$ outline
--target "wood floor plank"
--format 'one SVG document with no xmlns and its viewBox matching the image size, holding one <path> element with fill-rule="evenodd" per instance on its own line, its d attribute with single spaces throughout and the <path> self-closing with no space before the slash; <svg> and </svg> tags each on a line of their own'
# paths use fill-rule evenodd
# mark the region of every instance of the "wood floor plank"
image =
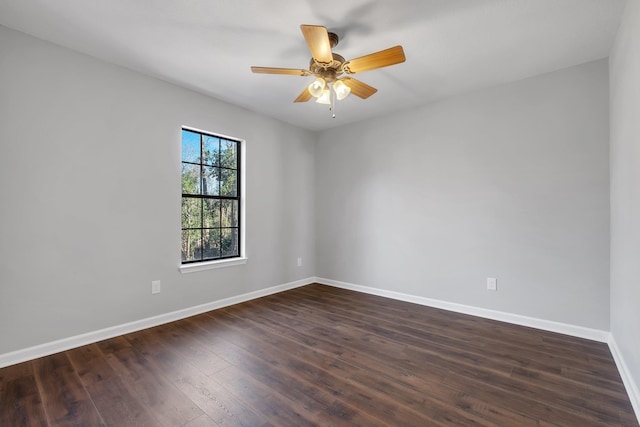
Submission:
<svg viewBox="0 0 640 427">
<path fill-rule="evenodd" d="M 568 366 L 570 367 L 563 367 L 561 374 L 564 377 L 572 380 L 581 386 L 594 387 L 601 392 L 606 393 L 619 397 L 623 399 L 627 398 L 626 391 L 622 382 L 621 378 L 615 379 L 605 377 L 600 372 L 593 370 L 586 371 L 579 368 Z"/>
<path fill-rule="evenodd" d="M 561 346 L 563 354 L 571 353 L 575 357 L 581 358 L 585 360 L 590 357 L 599 356 L 606 357 L 608 361 L 611 356 L 607 345 L 605 344 L 529 328 L 524 328 L 530 333 L 524 334 L 521 326 L 505 324 L 501 322 L 455 313 L 429 307 L 422 307 L 418 313 L 407 310 L 407 303 L 400 301 L 391 300 L 373 295 L 362 294 L 359 300 L 359 306 L 357 311 L 352 311 L 347 298 L 343 298 L 349 291 L 338 289 L 327 292 L 319 285 L 312 285 L 294 290 L 300 292 L 303 301 L 308 303 L 321 302 L 332 307 L 346 307 L 349 312 L 356 314 L 369 314 L 376 318 L 385 318 L 394 321 L 398 316 L 402 316 L 404 325 L 415 324 L 420 329 L 428 330 L 434 333 L 440 332 L 446 336 L 455 336 L 472 343 L 478 341 L 492 343 L 509 342 L 517 346 L 530 344 L 534 346 L 536 351 L 547 351 L 551 354 L 558 355 L 556 342 Z M 385 305 L 385 310 L 379 311 L 380 304 Z M 294 295 L 287 295 L 288 299 Z"/>
<path fill-rule="evenodd" d="M 403 354 L 405 351 L 405 347 L 387 347 L 385 341 L 378 341 L 370 336 L 362 335 L 362 342 L 361 343 L 357 334 L 348 336 L 349 345 L 344 347 L 373 357 L 384 363 L 401 368 L 405 372 L 409 372 L 413 376 L 419 378 L 431 378 L 431 382 L 423 387 L 422 390 L 433 390 L 433 385 L 438 382 L 441 375 L 448 375 L 450 371 L 447 367 L 437 369 L 440 373 L 433 377 L 436 366 L 433 359 L 425 364 L 406 359 Z M 321 332 L 315 321 L 311 320 L 307 325 L 310 334 L 317 336 L 326 336 L 334 340 L 339 339 L 336 335 Z M 297 331 L 306 330 L 301 321 L 295 324 Z M 253 317 L 260 310 L 256 307 L 250 311 Z M 341 357 L 354 357 L 352 353 L 348 350 L 349 354 L 342 354 Z M 477 372 L 472 375 L 482 377 L 483 371 Z M 363 366 L 370 366 L 371 362 L 365 362 Z M 509 408 L 502 408 L 503 411 L 510 412 Z M 525 408 L 530 402 L 524 402 Z M 468 392 L 468 390 L 462 389 L 462 391 Z M 348 333 L 343 330 L 343 334 Z M 317 346 L 319 341 L 315 341 Z M 570 418 L 575 421 L 575 417 Z M 539 412 L 538 415 L 545 413 Z"/>
<path fill-rule="evenodd" d="M 198 417 L 201 419 L 210 420 L 217 425 L 226 426 L 267 426 L 263 419 L 239 400 L 232 396 L 228 390 L 218 383 L 210 380 L 208 376 L 184 357 L 184 349 L 160 338 L 155 329 L 138 332 L 124 336 L 130 343 L 147 357 L 188 397 L 205 413 L 207 417 Z"/>
<path fill-rule="evenodd" d="M 516 368 L 508 363 L 510 359 L 502 356 L 503 349 L 496 353 L 488 349 L 474 354 L 474 349 L 473 345 L 468 345 L 471 351 L 466 352 L 461 349 L 456 349 L 454 345 L 444 344 L 438 339 L 432 339 L 430 335 L 425 337 L 420 331 L 411 332 L 402 327 L 396 328 L 389 328 L 382 321 L 374 324 L 368 323 L 361 319 L 355 319 L 353 315 L 345 318 L 345 314 L 338 311 L 332 311 L 334 319 L 338 319 L 356 328 L 371 332 L 386 339 L 393 340 L 400 343 L 409 344 L 408 352 L 413 352 L 413 358 L 418 360 L 425 358 L 433 365 L 435 356 L 441 366 L 447 369 L 453 369 L 451 363 L 464 363 L 474 365 L 482 365 L 485 369 L 477 373 L 481 375 L 490 375 L 504 373 Z M 586 396 L 581 399 L 573 401 L 583 407 L 590 407 L 596 413 L 600 413 L 597 402 L 592 406 L 592 400 Z M 558 390 L 559 384 L 565 384 L 561 378 L 557 378 L 556 386 L 549 389 L 548 394 L 562 400 L 565 394 Z M 547 370 L 559 371 L 563 364 L 575 363 L 575 360 L 559 360 L 556 365 L 552 365 Z M 508 350 L 513 354 L 520 353 L 522 357 L 533 352 L 529 349 L 525 352 L 518 349 Z M 435 355 L 432 350 L 425 350 L 429 348 L 436 348 Z M 492 372 L 486 372 L 488 367 L 492 367 Z M 532 387 L 536 385 L 535 381 L 531 383 Z M 439 356 L 446 355 L 446 359 Z M 550 380 L 544 384 L 551 384 Z M 546 378 L 553 378 L 551 375 Z"/>
<path fill-rule="evenodd" d="M 593 413 L 589 415 L 591 422 L 615 422 L 606 415 L 602 418 L 597 401 L 591 400 L 587 400 L 583 398 L 576 398 L 566 399 L 564 393 L 553 391 L 553 386 L 548 389 L 539 389 L 538 394 L 547 398 L 552 406 L 560 401 L 567 405 L 575 414 L 579 414 L 578 417 L 585 415 L 584 411 L 585 407 L 592 407 Z M 497 371 L 491 371 L 486 369 L 479 372 L 487 376 L 483 379 L 494 384 L 499 377 L 495 376 Z M 537 384 L 530 384 L 526 388 L 524 383 L 509 385 L 511 391 L 518 392 L 518 386 L 527 392 L 532 387 L 537 387 Z M 465 369 L 466 378 L 475 378 L 478 372 L 471 369 L 464 363 L 460 364 L 461 369 Z M 415 348 L 407 351 L 413 351 L 412 360 L 421 360 L 422 354 Z M 425 359 L 426 362 L 433 364 L 433 360 Z M 464 358 L 460 358 L 457 363 L 464 362 Z M 587 343 L 587 340 L 582 340 L 583 343 Z M 615 416 L 611 417 L 615 420 Z M 317 302 L 317 299 L 312 300 Z M 512 325 L 507 326 L 512 328 Z M 566 362 L 571 364 L 571 361 Z M 599 345 L 601 343 L 594 343 Z"/>
<path fill-rule="evenodd" d="M 193 401 L 189 399 L 172 383 L 165 377 L 163 372 L 157 369 L 128 343 L 122 336 L 98 343 L 98 346 L 105 355 L 108 362 L 121 378 L 124 377 L 128 378 L 127 384 L 140 402 L 148 407 L 160 424 L 168 426 L 179 426 L 203 414 L 201 410 Z"/>
<path fill-rule="evenodd" d="M 339 390 L 320 388 L 314 383 L 305 380 L 300 371 L 286 367 L 283 355 L 275 350 L 260 346 L 252 346 L 249 340 L 259 338 L 254 335 L 247 336 L 212 318 L 206 324 L 215 328 L 216 333 L 222 329 L 226 329 L 226 340 L 210 345 L 233 365 L 251 374 L 256 380 L 269 387 L 281 397 L 293 401 L 300 401 L 304 406 L 301 416 L 313 422 L 324 420 L 333 425 L 348 425 L 361 424 L 358 420 L 362 419 L 362 425 L 381 425 L 363 413 L 358 414 L 346 405 L 340 405 L 336 400 L 335 394 L 340 394 Z M 341 414 L 340 418 L 335 418 L 338 406 Z M 197 326 L 203 326 L 203 322 L 199 322 Z M 321 415 L 324 409 L 326 414 Z"/>
<path fill-rule="evenodd" d="M 574 412 L 577 416 L 579 422 L 582 415 L 583 410 L 582 406 L 589 406 L 593 402 L 582 399 L 577 406 L 572 406 Z M 472 376 L 482 375 L 486 375 L 487 380 L 488 379 L 492 378 L 491 373 L 485 370 L 477 372 L 471 371 L 467 369 L 467 375 Z M 564 399 L 564 395 L 560 393 L 552 393 L 545 393 L 553 398 L 548 400 L 553 404 L 557 403 L 556 399 L 553 399 L 554 396 L 562 401 Z M 602 422 L 599 412 L 596 407 L 595 414 L 591 414 L 592 418 L 590 418 L 590 422 Z M 434 360 L 432 359 L 427 361 L 433 369 L 434 365 Z M 332 312 L 334 315 L 334 319 L 340 318 L 333 310 Z M 510 385 L 512 390 L 516 389 L 517 384 L 513 385 Z M 306 300 L 307 301 L 318 301 L 315 298 Z M 544 395 L 545 390 L 539 390 L 540 393 Z M 350 342 L 350 346 L 354 346 L 354 342 Z M 412 357 L 416 357 L 419 353 L 415 353 Z M 582 413 L 578 414 L 578 409 Z M 349 321 L 349 319 L 343 319 L 341 320 L 345 320 Z M 414 349 L 408 351 L 416 351 Z M 523 387 L 522 383 L 519 387 Z M 464 359 L 460 359 L 461 362 Z"/>
<path fill-rule="evenodd" d="M 126 385 L 128 378 L 121 378 L 108 362 L 97 344 L 92 344 L 67 351 L 68 355 L 78 374 L 107 425 L 112 426 L 141 426 L 159 424 L 151 410 L 139 401 L 137 395 Z"/>
<path fill-rule="evenodd" d="M 461 330 L 454 328 L 435 328 L 431 325 L 412 321 L 405 321 L 401 324 L 384 312 L 368 310 L 361 307 L 355 312 L 349 305 L 345 306 L 343 301 L 332 301 L 329 311 L 332 315 L 384 328 L 400 333 L 407 333 L 417 340 L 421 338 L 432 344 L 439 344 L 468 353 L 474 353 L 492 358 L 502 362 L 509 362 L 509 358 L 526 355 L 513 360 L 521 366 L 531 367 L 532 361 L 543 370 L 556 369 L 559 365 L 574 366 L 593 366 L 593 360 L 589 359 L 589 353 L 584 352 L 583 348 L 578 348 L 573 351 L 571 347 L 565 346 L 562 353 L 545 351 L 542 340 L 535 340 L 529 343 L 518 342 L 512 343 L 505 341 L 503 336 L 494 337 L 491 333 L 478 328 L 473 335 L 469 329 Z M 321 307 L 325 311 L 320 298 L 303 298 L 301 303 L 310 308 Z M 611 364 L 608 360 L 606 364 L 607 370 Z M 528 351 L 521 351 L 524 346 Z M 461 333 L 466 337 L 461 339 Z M 488 319 L 479 319 L 480 322 Z"/>
<path fill-rule="evenodd" d="M 380 364 L 376 365 L 374 360 L 370 359 L 361 367 L 321 351 L 316 347 L 282 345 L 282 341 L 273 341 L 273 333 L 268 333 L 267 329 L 260 329 L 247 342 L 266 341 L 275 348 L 282 347 L 287 349 L 285 354 L 279 354 L 277 359 L 287 363 L 287 368 L 307 373 L 309 380 L 320 378 L 320 374 L 312 370 L 310 366 L 305 366 L 305 361 L 322 369 L 327 374 L 333 374 L 332 380 L 344 379 L 347 386 L 354 391 L 356 396 L 376 395 L 370 401 L 380 401 L 382 395 L 393 394 L 398 404 L 396 408 L 365 408 L 370 415 L 380 410 L 384 415 L 378 417 L 383 418 L 386 423 L 393 420 L 401 424 L 418 423 L 422 415 L 427 415 L 430 425 L 439 421 L 446 425 L 453 423 L 468 425 L 494 425 L 487 415 L 468 411 L 452 410 L 450 402 L 444 403 L 433 390 L 438 388 L 438 381 L 430 383 L 421 383 L 424 387 L 420 390 L 402 381 L 398 381 L 394 371 L 390 373 L 389 365 Z M 535 421 L 517 417 L 523 425 L 535 425 Z M 405 420 L 395 414 L 399 411 L 412 418 Z M 364 403 L 356 398 L 351 404 L 357 407 Z M 233 310 L 219 310 L 216 315 L 228 311 L 234 316 Z M 439 415 L 447 413 L 447 418 L 439 419 Z M 253 317 L 247 321 L 258 324 Z M 467 405 L 459 400 L 460 408 Z M 424 398 L 429 395 L 428 406 Z M 348 396 L 341 397 L 348 401 Z M 326 375 L 323 382 L 327 384 Z M 270 325 L 261 324 L 266 328 Z M 252 329 L 247 327 L 245 331 Z M 296 357 L 297 361 L 290 357 Z"/>
<path fill-rule="evenodd" d="M 33 362 L 26 362 L 0 369 L 0 426 L 49 426 L 33 371 Z"/>
<path fill-rule="evenodd" d="M 312 284 L 32 361 L 0 369 L 0 426 L 106 425 L 111 426 L 351 426 L 465 426 L 570 427 L 613 426 L 640 427 L 611 354 L 606 344 L 317 284 Z"/>
<path fill-rule="evenodd" d="M 207 375 L 211 375 L 218 371 L 228 367 L 228 363 L 205 346 L 200 343 L 195 336 L 181 334 L 174 324 L 160 326 L 154 329 L 154 334 L 157 335 L 157 341 L 178 351 L 189 362 Z M 178 325 L 181 322 L 173 322 Z"/>
<path fill-rule="evenodd" d="M 257 355 L 267 351 L 276 362 L 285 368 L 284 372 L 295 372 L 297 380 L 308 386 L 300 391 L 307 391 L 317 383 L 330 392 L 329 396 L 339 396 L 344 403 L 341 418 L 337 420 L 328 420 L 334 423 L 347 421 L 349 425 L 358 424 L 372 424 L 372 420 L 357 421 L 355 408 L 386 424 L 390 418 L 403 425 L 419 424 L 436 420 L 426 416 L 411 406 L 423 403 L 422 399 L 415 400 L 405 396 L 401 403 L 400 390 L 392 390 L 393 386 L 381 392 L 374 387 L 370 379 L 364 385 L 354 381 L 352 377 L 355 368 L 333 358 L 309 351 L 298 352 L 299 347 L 291 342 L 252 326 L 249 322 L 242 324 L 242 320 L 238 318 L 239 322 L 225 315 L 225 310 L 221 310 L 216 313 L 217 321 L 239 328 L 237 333 L 229 335 L 236 337 L 235 343 L 251 354 Z M 391 404 L 379 398 L 386 393 L 396 395 L 396 401 Z M 321 404 L 336 405 L 330 400 L 324 399 Z M 378 402 L 377 406 L 371 403 Z"/>
<path fill-rule="evenodd" d="M 232 365 L 217 373 L 214 380 L 223 384 L 237 397 L 241 399 L 255 411 L 260 414 L 274 425 L 283 426 L 318 426 L 323 424 L 314 421 L 315 415 L 305 407 L 301 400 L 291 400 L 270 388 L 246 371 Z"/>
<path fill-rule="evenodd" d="M 182 427 L 210 427 L 218 425 L 217 423 L 216 423 L 210 418 L 205 414 L 202 415 L 190 421 Z"/>
<path fill-rule="evenodd" d="M 59 353 L 46 357 L 33 360 L 34 372 L 49 424 L 53 426 L 79 426 L 88 425 L 97 426 L 105 424 L 93 402 L 81 382 L 66 353 Z"/>
</svg>

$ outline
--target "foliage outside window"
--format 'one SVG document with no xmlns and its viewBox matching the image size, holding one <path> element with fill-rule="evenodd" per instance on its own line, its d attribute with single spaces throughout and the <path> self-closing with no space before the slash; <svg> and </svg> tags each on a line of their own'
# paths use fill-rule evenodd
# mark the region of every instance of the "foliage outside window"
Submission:
<svg viewBox="0 0 640 427">
<path fill-rule="evenodd" d="M 182 235 L 181 242 L 182 264 L 239 257 L 241 252 L 240 243 L 240 182 L 240 142 L 227 138 L 182 128 L 182 202 L 181 219 Z"/>
</svg>

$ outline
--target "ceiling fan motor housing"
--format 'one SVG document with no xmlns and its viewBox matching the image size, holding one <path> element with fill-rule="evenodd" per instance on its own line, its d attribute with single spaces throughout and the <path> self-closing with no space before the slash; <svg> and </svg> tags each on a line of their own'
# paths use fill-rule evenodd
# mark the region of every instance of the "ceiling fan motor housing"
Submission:
<svg viewBox="0 0 640 427">
<path fill-rule="evenodd" d="M 321 64 L 314 60 L 315 59 L 311 57 L 309 69 L 312 74 L 324 78 L 328 82 L 332 82 L 338 77 L 343 74 L 342 65 L 346 62 L 344 57 L 336 53 L 332 53 L 333 61 L 329 64 Z"/>
</svg>

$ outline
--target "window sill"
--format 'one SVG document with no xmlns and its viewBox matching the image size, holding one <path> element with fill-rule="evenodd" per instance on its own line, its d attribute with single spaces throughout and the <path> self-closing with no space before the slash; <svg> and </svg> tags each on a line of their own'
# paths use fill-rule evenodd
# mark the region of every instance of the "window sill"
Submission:
<svg viewBox="0 0 640 427">
<path fill-rule="evenodd" d="M 239 258 L 225 259 L 223 260 L 209 261 L 197 263 L 180 265 L 179 269 L 182 274 L 191 273 L 201 271 L 238 265 L 246 264 L 248 258 L 244 257 Z"/>
</svg>

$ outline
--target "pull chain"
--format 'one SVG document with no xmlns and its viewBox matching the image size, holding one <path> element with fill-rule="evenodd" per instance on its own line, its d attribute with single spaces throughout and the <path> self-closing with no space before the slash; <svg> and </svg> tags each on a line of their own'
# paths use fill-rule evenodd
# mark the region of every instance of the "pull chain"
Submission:
<svg viewBox="0 0 640 427">
<path fill-rule="evenodd" d="M 335 109 L 335 100 L 336 94 L 335 96 L 335 91 L 332 86 L 330 89 L 330 110 L 332 113 L 332 118 L 336 118 Z"/>
</svg>

